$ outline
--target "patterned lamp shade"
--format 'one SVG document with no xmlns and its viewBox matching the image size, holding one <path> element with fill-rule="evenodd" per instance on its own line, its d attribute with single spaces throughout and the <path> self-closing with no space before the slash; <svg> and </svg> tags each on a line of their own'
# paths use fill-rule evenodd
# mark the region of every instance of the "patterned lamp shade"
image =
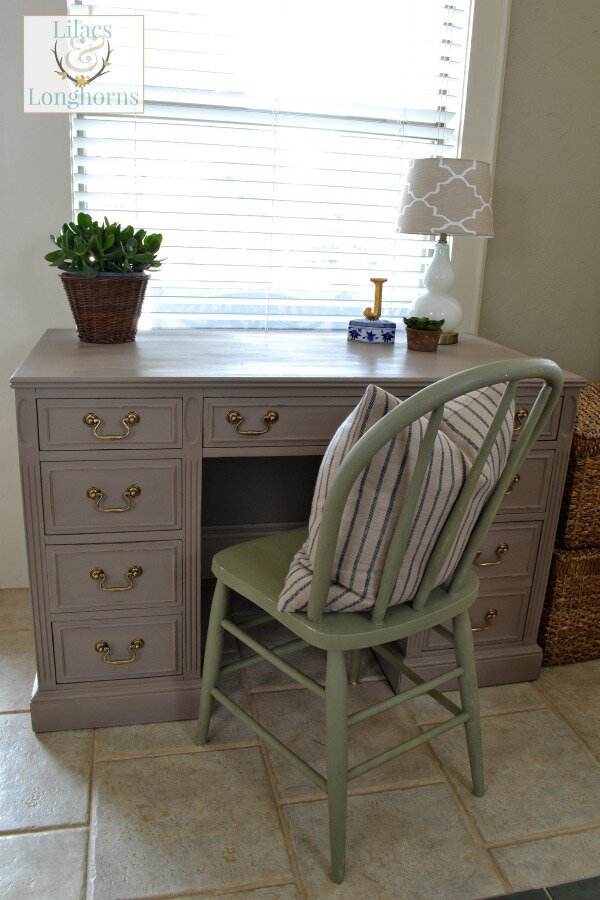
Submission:
<svg viewBox="0 0 600 900">
<path fill-rule="evenodd" d="M 415 234 L 440 234 L 493 237 L 493 222 L 491 204 L 491 176 L 489 163 L 467 159 L 426 158 L 411 161 L 401 201 L 398 225 L 398 231 Z"/>
</svg>

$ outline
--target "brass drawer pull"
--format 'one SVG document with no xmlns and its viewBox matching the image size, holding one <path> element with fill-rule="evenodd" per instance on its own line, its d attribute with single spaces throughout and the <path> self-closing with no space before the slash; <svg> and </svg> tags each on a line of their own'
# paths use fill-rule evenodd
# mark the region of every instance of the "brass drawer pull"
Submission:
<svg viewBox="0 0 600 900">
<path fill-rule="evenodd" d="M 98 582 L 98 586 L 101 591 L 108 592 L 122 592 L 131 590 L 134 585 L 133 579 L 140 577 L 143 571 L 142 567 L 137 565 L 131 565 L 124 575 L 125 579 L 129 582 L 127 586 L 108 587 L 104 587 L 104 582 L 107 576 L 103 569 L 99 568 L 93 568 L 89 573 L 91 579 Z"/>
<path fill-rule="evenodd" d="M 246 436 L 256 436 L 266 434 L 270 429 L 271 425 L 276 423 L 279 418 L 278 412 L 271 410 L 266 412 L 262 419 L 266 427 L 262 430 L 239 430 L 245 419 L 238 410 L 230 410 L 226 416 L 227 423 L 234 425 L 238 434 Z"/>
<path fill-rule="evenodd" d="M 490 628 L 494 623 L 498 615 L 497 609 L 491 608 L 485 613 L 484 619 L 485 625 L 475 626 L 471 628 L 472 632 L 482 632 Z"/>
<path fill-rule="evenodd" d="M 522 428 L 528 417 L 530 411 L 525 408 L 521 407 L 517 410 L 515 417 L 514 431 L 519 432 Z"/>
<path fill-rule="evenodd" d="M 104 662 L 111 665 L 125 665 L 135 662 L 137 658 L 137 652 L 144 647 L 145 641 L 141 638 L 135 638 L 130 641 L 128 649 L 132 655 L 126 659 L 122 659 L 112 660 L 108 658 L 111 651 L 110 645 L 105 641 L 97 641 L 94 646 L 97 653 L 104 653 L 103 660 Z"/>
<path fill-rule="evenodd" d="M 108 441 L 116 441 L 124 439 L 130 436 L 130 427 L 139 424 L 140 420 L 140 415 L 135 412 L 129 412 L 120 420 L 125 429 L 124 433 L 115 435 L 111 434 L 103 435 L 98 433 L 98 428 L 102 425 L 102 420 L 94 413 L 86 413 L 83 418 L 84 424 L 93 429 L 93 435 L 96 439 Z"/>
<path fill-rule="evenodd" d="M 513 478 L 508 489 L 506 490 L 505 495 L 510 495 L 508 494 L 512 493 L 513 489 L 520 481 L 520 475 L 518 472 Z"/>
<path fill-rule="evenodd" d="M 500 564 L 504 555 L 506 554 L 509 548 L 508 544 L 502 541 L 495 549 L 496 561 L 480 562 L 477 561 L 482 552 L 483 551 L 478 552 L 475 558 L 475 565 L 481 567 L 492 567 Z"/>
<path fill-rule="evenodd" d="M 128 504 L 124 507 L 101 507 L 100 504 L 104 495 L 101 489 L 94 486 L 90 487 L 86 492 L 86 496 L 94 502 L 99 511 L 107 513 L 118 513 L 127 511 L 132 508 L 132 499 L 141 494 L 141 488 L 133 484 L 128 486 L 122 495 Z"/>
</svg>

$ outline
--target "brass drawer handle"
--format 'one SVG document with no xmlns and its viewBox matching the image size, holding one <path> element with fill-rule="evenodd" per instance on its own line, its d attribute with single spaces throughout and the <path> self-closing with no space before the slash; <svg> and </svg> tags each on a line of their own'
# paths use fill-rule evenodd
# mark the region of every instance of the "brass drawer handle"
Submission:
<svg viewBox="0 0 600 900">
<path fill-rule="evenodd" d="M 266 427 L 262 430 L 239 430 L 245 419 L 238 410 L 230 410 L 226 416 L 227 423 L 234 425 L 238 434 L 246 436 L 257 436 L 267 433 L 270 429 L 271 425 L 276 423 L 279 418 L 278 412 L 271 410 L 266 412 L 262 419 Z"/>
<path fill-rule="evenodd" d="M 515 417 L 514 431 L 519 432 L 522 428 L 528 417 L 530 411 L 525 408 L 521 407 L 517 410 Z"/>
<path fill-rule="evenodd" d="M 98 433 L 98 428 L 102 425 L 102 420 L 94 413 L 86 413 L 83 418 L 84 424 L 93 429 L 93 435 L 96 439 L 108 441 L 116 441 L 124 439 L 130 436 L 130 427 L 139 424 L 140 420 L 140 415 L 135 412 L 129 412 L 120 420 L 125 429 L 124 433 L 115 435 L 111 434 L 102 435 Z"/>
<path fill-rule="evenodd" d="M 104 653 L 103 660 L 104 662 L 111 665 L 125 665 L 135 662 L 137 658 L 137 652 L 146 645 L 142 638 L 135 638 L 130 641 L 128 649 L 132 655 L 126 659 L 120 659 L 112 660 L 108 658 L 111 651 L 110 645 L 105 641 L 97 641 L 94 646 L 97 653 Z"/>
<path fill-rule="evenodd" d="M 512 493 L 514 487 L 520 482 L 521 478 L 519 473 L 517 473 L 513 478 L 508 489 L 506 490 L 505 495 L 510 495 L 508 494 Z"/>
<path fill-rule="evenodd" d="M 509 548 L 508 544 L 502 541 L 495 549 L 496 560 L 487 562 L 477 562 L 478 559 L 482 552 L 483 551 L 478 552 L 475 558 L 475 565 L 481 567 L 492 567 L 500 564 L 504 555 L 506 554 Z"/>
<path fill-rule="evenodd" d="M 122 592 L 131 590 L 134 585 L 133 579 L 140 577 L 143 572 L 142 567 L 137 565 L 131 565 L 124 575 L 125 579 L 129 582 L 127 586 L 108 587 L 104 587 L 104 582 L 107 576 L 103 569 L 97 567 L 92 569 L 89 574 L 91 579 L 98 582 L 98 586 L 101 591 L 108 592 Z"/>
<path fill-rule="evenodd" d="M 128 486 L 122 495 L 128 504 L 124 507 L 101 507 L 100 504 L 104 495 L 101 489 L 94 486 L 90 487 L 86 492 L 86 496 L 94 502 L 98 510 L 105 513 L 118 513 L 127 511 L 132 508 L 132 499 L 141 494 L 141 488 L 133 484 Z"/>
<path fill-rule="evenodd" d="M 485 613 L 484 619 L 485 625 L 476 626 L 471 628 L 472 632 L 482 632 L 490 628 L 494 623 L 498 615 L 497 609 L 491 608 Z"/>
</svg>

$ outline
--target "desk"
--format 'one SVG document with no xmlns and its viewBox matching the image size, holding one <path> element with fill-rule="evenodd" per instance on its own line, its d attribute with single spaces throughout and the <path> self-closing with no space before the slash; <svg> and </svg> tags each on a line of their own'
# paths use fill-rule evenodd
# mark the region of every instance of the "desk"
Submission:
<svg viewBox="0 0 600 900">
<path fill-rule="evenodd" d="M 391 347 L 346 343 L 345 334 L 306 332 L 178 331 L 144 333 L 132 344 L 101 346 L 79 342 L 72 330 L 49 330 L 14 375 L 21 470 L 37 658 L 37 678 L 31 705 L 33 728 L 38 731 L 194 718 L 200 674 L 201 547 L 204 540 L 214 550 L 237 530 L 202 527 L 202 468 L 229 457 L 243 459 L 318 456 L 368 384 L 374 382 L 403 398 L 439 378 L 479 364 L 522 355 L 477 337 L 462 335 L 458 346 L 441 346 L 436 354 L 408 352 L 402 337 Z M 563 397 L 503 505 L 482 550 L 482 561 L 493 561 L 500 542 L 510 545 L 499 566 L 482 568 L 482 591 L 473 611 L 481 685 L 538 677 L 542 653 L 536 641 L 581 379 L 567 373 Z M 410 666 L 428 677 L 446 668 L 449 655 L 432 632 L 410 639 L 403 648 Z M 535 396 L 535 383 L 523 383 L 518 396 L 516 430 Z M 270 522 L 253 529 L 252 520 L 242 530 L 246 537 L 296 523 Z"/>
</svg>

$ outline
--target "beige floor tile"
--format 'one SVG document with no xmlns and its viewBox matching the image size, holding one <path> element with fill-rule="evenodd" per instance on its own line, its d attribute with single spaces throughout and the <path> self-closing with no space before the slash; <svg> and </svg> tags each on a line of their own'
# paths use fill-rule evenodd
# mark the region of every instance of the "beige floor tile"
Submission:
<svg viewBox="0 0 600 900">
<path fill-rule="evenodd" d="M 0 591 L 0 630 L 11 629 L 19 629 L 32 628 L 32 616 L 30 594 L 29 589 L 19 589 L 5 589 Z"/>
<path fill-rule="evenodd" d="M 472 796 L 463 729 L 454 729 L 433 742 L 432 747 L 439 757 L 447 774 L 452 780 L 486 840 L 491 842 L 515 839 L 529 835 L 597 823 L 600 819 L 600 767 L 555 713 L 548 709 L 482 719 L 486 789 L 483 799 Z"/>
<path fill-rule="evenodd" d="M 540 708 L 546 705 L 544 700 L 531 684 L 527 682 L 511 684 L 480 688 L 479 695 L 481 715 L 495 715 L 513 711 Z M 448 718 L 450 714 L 434 700 L 428 696 L 422 696 L 406 704 L 415 717 L 418 724 L 432 723 L 442 721 Z M 448 699 L 460 706 L 460 695 L 458 691 L 445 692 Z"/>
<path fill-rule="evenodd" d="M 195 740 L 196 720 L 180 721 L 105 728 L 97 730 L 97 758 L 102 759 L 123 756 L 132 756 L 186 750 L 198 750 Z M 209 745 L 220 745 L 245 741 L 256 742 L 254 734 L 220 704 L 215 703 L 209 734 Z M 247 708 L 240 675 L 232 675 L 223 679 L 219 684 L 223 691 L 242 707 Z"/>
<path fill-rule="evenodd" d="M 33 638 L 33 633 L 30 629 L 22 630 L 0 631 L 0 711 L 28 710 L 36 668 Z"/>
<path fill-rule="evenodd" d="M 260 752 L 256 747 L 218 752 L 106 762 L 98 764 L 97 793 L 94 810 L 91 868 L 94 898 L 130 898 L 230 886 L 291 877 L 288 858 Z"/>
<path fill-rule="evenodd" d="M 488 855 L 473 839 L 447 786 L 440 784 L 399 791 L 350 797 L 349 802 L 346 881 L 341 885 L 334 885 L 329 879 L 329 851 L 327 829 L 327 805 L 325 801 L 294 804 L 284 807 L 310 900 L 337 897 L 352 900 L 465 900 L 494 896 L 505 891 Z"/>
<path fill-rule="evenodd" d="M 56 831 L 0 837 L 0 896 L 17 900 L 30 897 L 45 900 L 79 900 L 85 896 L 85 864 L 87 829 L 70 829 L 63 831 Z"/>
<path fill-rule="evenodd" d="M 508 877 L 515 890 L 523 890 L 544 885 L 553 885 L 600 875 L 600 829 L 580 833 L 553 837 L 495 849 L 493 854 Z"/>
<path fill-rule="evenodd" d="M 307 690 L 260 693 L 254 695 L 261 723 L 324 775 L 325 771 L 324 701 Z M 354 765 L 400 743 L 418 733 L 403 708 L 396 708 L 353 726 L 349 731 L 349 766 Z M 399 786 L 419 780 L 439 780 L 439 773 L 426 748 L 421 746 L 378 769 L 372 771 L 352 782 L 351 789 L 359 790 L 376 786 Z M 282 797 L 289 799 L 319 793 L 307 779 L 276 752 L 271 752 L 271 759 Z M 350 713 L 385 699 L 393 693 L 386 682 L 366 682 L 348 688 L 348 709 Z"/>
<path fill-rule="evenodd" d="M 319 682 L 325 684 L 326 653 L 316 648 L 307 647 L 285 657 L 286 660 Z M 294 681 L 266 661 L 246 670 L 247 685 L 252 690 L 293 685 Z M 273 647 L 295 639 L 295 636 L 277 622 L 252 628 L 251 635 L 268 647 Z M 366 681 L 381 680 L 386 679 L 372 652 L 367 651 L 363 654 L 361 678 Z M 250 655 L 253 651 L 242 646 L 242 656 Z"/>
<path fill-rule="evenodd" d="M 36 735 L 32 730 L 29 714 L 0 715 L 0 831 L 9 831 L 64 824 L 75 824 L 85 822 L 87 817 L 88 794 L 92 760 L 92 731 L 84 730 L 48 733 Z"/>
<path fill-rule="evenodd" d="M 579 732 L 593 750 L 600 755 L 600 659 L 566 666 L 543 667 L 539 684 L 542 691 Z"/>
</svg>

